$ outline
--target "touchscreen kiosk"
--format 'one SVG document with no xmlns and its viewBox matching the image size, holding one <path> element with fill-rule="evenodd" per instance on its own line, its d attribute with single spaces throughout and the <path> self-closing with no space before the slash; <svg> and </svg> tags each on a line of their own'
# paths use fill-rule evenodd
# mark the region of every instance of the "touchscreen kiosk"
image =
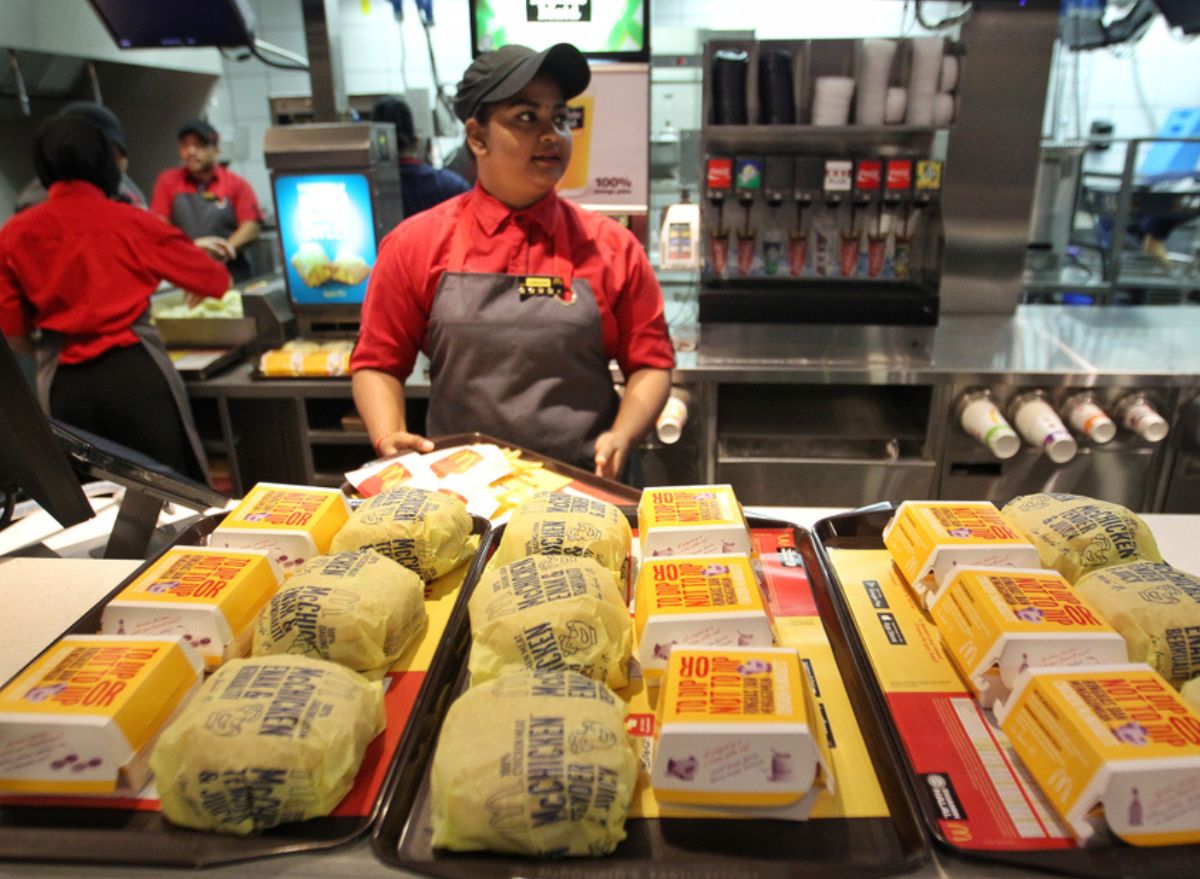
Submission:
<svg viewBox="0 0 1200 879">
<path fill-rule="evenodd" d="M 289 302 L 298 322 L 302 336 L 316 338 L 355 337 L 360 315 L 380 239 L 403 218 L 394 126 L 374 123 L 334 123 L 274 127 L 267 131 L 264 146 L 280 233 L 281 258 Z"/>
</svg>

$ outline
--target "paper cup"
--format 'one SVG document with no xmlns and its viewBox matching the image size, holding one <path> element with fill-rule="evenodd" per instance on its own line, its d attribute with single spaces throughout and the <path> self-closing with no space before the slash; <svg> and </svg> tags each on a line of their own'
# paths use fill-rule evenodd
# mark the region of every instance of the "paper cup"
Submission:
<svg viewBox="0 0 1200 879">
<path fill-rule="evenodd" d="M 900 87 L 890 87 L 887 91 L 885 107 L 885 124 L 898 124 L 904 122 L 907 105 L 907 89 Z"/>
<path fill-rule="evenodd" d="M 656 433 L 660 441 L 665 444 L 675 444 L 680 438 L 688 419 L 688 406 L 683 400 L 676 396 L 672 395 L 665 405 L 656 422 Z"/>
<path fill-rule="evenodd" d="M 839 77 L 827 76 L 817 78 L 814 89 L 813 124 L 830 126 L 847 125 L 849 118 L 849 112 L 855 88 L 855 80 L 849 77 Z"/>
<path fill-rule="evenodd" d="M 1020 439 L 994 402 L 990 397 L 980 397 L 965 405 L 960 416 L 960 424 L 968 434 L 987 447 L 997 459 L 1006 460 L 1016 455 L 1020 448 Z"/>
<path fill-rule="evenodd" d="M 1078 447 L 1076 442 L 1049 403 L 1039 397 L 1023 401 L 1016 409 L 1014 419 L 1017 430 L 1024 439 L 1032 445 L 1041 449 L 1053 463 L 1062 464 L 1071 460 L 1076 454 Z"/>
<path fill-rule="evenodd" d="M 959 61 L 957 57 L 952 55 L 945 55 L 942 59 L 939 87 L 939 91 L 949 93 L 955 92 L 959 79 Z"/>
<path fill-rule="evenodd" d="M 1066 414 L 1069 424 L 1076 432 L 1081 434 L 1098 444 L 1103 444 L 1111 441 L 1115 436 L 1117 430 L 1116 425 L 1108 415 L 1093 401 L 1089 399 L 1083 399 L 1071 404 Z"/>
<path fill-rule="evenodd" d="M 1122 420 L 1125 426 L 1147 442 L 1156 443 L 1162 441 L 1167 435 L 1169 431 L 1169 426 L 1165 419 L 1159 414 L 1151 404 L 1143 401 L 1135 403 L 1127 408 L 1122 414 Z"/>
</svg>

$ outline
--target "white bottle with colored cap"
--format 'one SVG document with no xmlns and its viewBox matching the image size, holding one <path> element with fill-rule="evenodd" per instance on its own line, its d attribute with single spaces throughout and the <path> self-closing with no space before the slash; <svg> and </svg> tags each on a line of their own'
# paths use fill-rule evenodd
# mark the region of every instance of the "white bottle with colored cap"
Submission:
<svg viewBox="0 0 1200 879">
<path fill-rule="evenodd" d="M 1021 436 L 1033 446 L 1042 450 L 1051 461 L 1057 464 L 1064 464 L 1074 457 L 1078 449 L 1077 443 L 1061 420 L 1058 414 L 1046 399 L 1043 392 L 1035 390 L 1020 394 L 1010 403 L 1010 416 Z"/>
</svg>

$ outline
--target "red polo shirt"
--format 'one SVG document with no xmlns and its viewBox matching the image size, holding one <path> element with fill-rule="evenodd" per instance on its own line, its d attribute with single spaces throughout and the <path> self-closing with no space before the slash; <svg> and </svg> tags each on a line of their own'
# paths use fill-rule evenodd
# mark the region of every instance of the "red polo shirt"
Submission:
<svg viewBox="0 0 1200 879">
<path fill-rule="evenodd" d="M 139 341 L 130 328 L 146 309 L 150 298 L 164 278 L 189 291 L 212 297 L 222 296 L 230 284 L 228 272 L 176 228 L 144 210 L 106 198 L 100 189 L 81 180 L 52 184 L 47 200 L 14 216 L 0 230 L 0 330 L 7 336 L 26 336 L 36 327 L 65 334 L 60 362 L 66 364 L 85 362 L 112 348 L 134 345 Z"/>
<path fill-rule="evenodd" d="M 553 241 L 557 224 L 566 223 L 575 275 L 589 281 L 600 310 L 604 348 L 627 377 L 640 368 L 673 368 L 675 354 L 666 328 L 662 292 L 643 248 L 633 234 L 612 219 L 583 209 L 552 193 L 525 210 L 513 211 L 476 185 L 474 189 L 405 220 L 383 239 L 369 282 L 359 339 L 351 359 L 351 369 L 377 369 L 404 379 L 411 373 L 418 352 L 425 348 L 428 321 L 437 286 L 447 266 L 451 242 L 460 215 L 466 211 L 471 218 L 464 270 L 473 272 L 521 275 L 554 274 Z"/>
<path fill-rule="evenodd" d="M 239 225 L 248 221 L 261 221 L 261 212 L 253 189 L 245 179 L 218 165 L 214 169 L 214 176 L 203 188 L 189 176 L 185 167 L 176 167 L 162 172 L 156 180 L 150 206 L 151 211 L 166 219 L 170 219 L 171 209 L 175 196 L 179 194 L 194 194 L 203 192 L 217 199 L 224 199 L 230 203 Z"/>
</svg>

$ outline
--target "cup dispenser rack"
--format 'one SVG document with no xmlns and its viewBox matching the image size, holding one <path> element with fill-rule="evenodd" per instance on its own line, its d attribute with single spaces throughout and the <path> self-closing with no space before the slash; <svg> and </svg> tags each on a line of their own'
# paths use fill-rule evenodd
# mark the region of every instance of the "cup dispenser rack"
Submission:
<svg viewBox="0 0 1200 879">
<path fill-rule="evenodd" d="M 705 45 L 702 144 L 702 236 L 704 248 L 700 303 L 700 321 L 936 325 L 943 239 L 941 210 L 944 140 L 937 135 L 953 121 L 962 47 L 939 37 L 895 40 L 711 41 Z"/>
</svg>

